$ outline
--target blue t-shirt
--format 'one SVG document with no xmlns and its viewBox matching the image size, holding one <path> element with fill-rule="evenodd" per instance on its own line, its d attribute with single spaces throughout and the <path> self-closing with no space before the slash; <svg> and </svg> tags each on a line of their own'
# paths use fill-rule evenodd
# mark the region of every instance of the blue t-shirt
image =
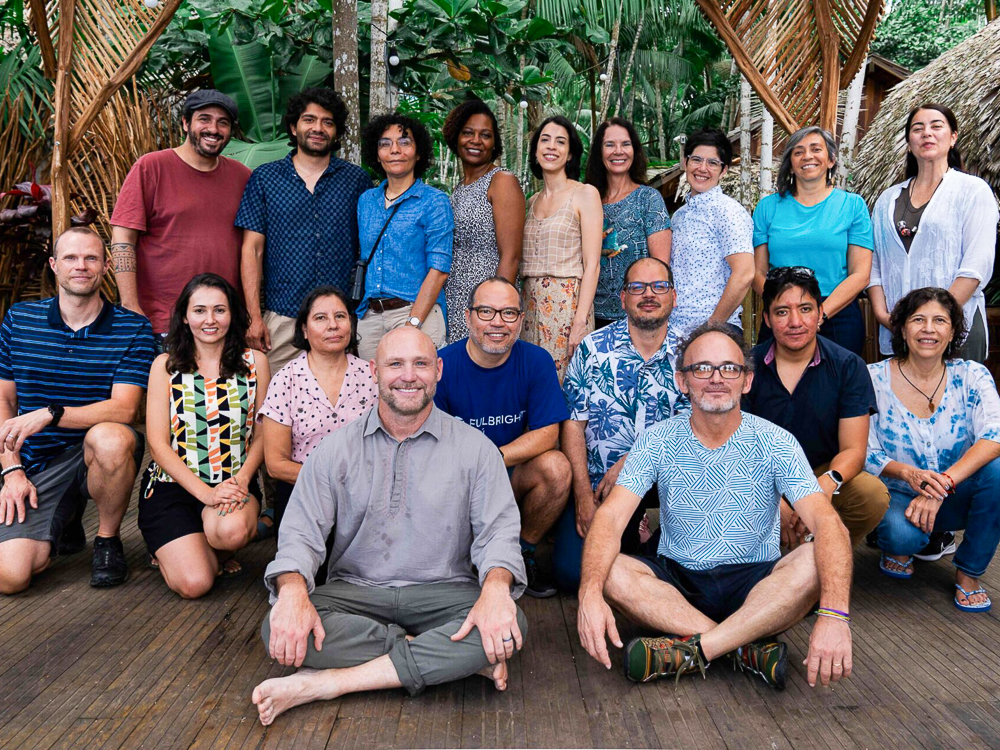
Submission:
<svg viewBox="0 0 1000 750">
<path fill-rule="evenodd" d="M 814 206 L 804 206 L 789 193 L 783 197 L 777 193 L 766 196 L 757 205 L 753 214 L 754 227 L 753 238 L 754 247 L 767 243 L 770 268 L 790 266 L 805 266 L 814 270 L 822 295 L 826 298 L 847 276 L 847 245 L 856 245 L 870 250 L 874 249 L 873 228 L 867 207 L 862 196 L 835 188 L 827 198 Z"/>
<path fill-rule="evenodd" d="M 443 361 L 443 372 L 434 400 L 438 408 L 480 430 L 499 447 L 509 444 L 526 431 L 538 429 L 567 420 L 569 416 L 551 355 L 539 346 L 518 339 L 504 364 L 494 368 L 484 368 L 473 362 L 466 349 L 467 339 L 462 339 L 440 350 L 439 355 Z"/>
</svg>

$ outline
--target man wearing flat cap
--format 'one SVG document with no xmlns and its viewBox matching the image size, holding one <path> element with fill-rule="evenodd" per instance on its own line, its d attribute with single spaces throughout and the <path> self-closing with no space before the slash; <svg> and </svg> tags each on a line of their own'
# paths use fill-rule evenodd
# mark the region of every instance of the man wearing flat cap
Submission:
<svg viewBox="0 0 1000 750">
<path fill-rule="evenodd" d="M 111 220 L 113 266 L 123 306 L 149 318 L 159 346 L 168 329 L 172 305 L 187 282 L 196 275 L 208 272 L 218 274 L 240 289 L 240 251 L 243 233 L 233 224 L 250 172 L 246 166 L 220 155 L 230 140 L 238 115 L 237 102 L 219 91 L 208 89 L 195 92 L 186 99 L 182 112 L 182 125 L 187 139 L 178 147 L 145 154 L 133 165 L 122 187 Z"/>
</svg>

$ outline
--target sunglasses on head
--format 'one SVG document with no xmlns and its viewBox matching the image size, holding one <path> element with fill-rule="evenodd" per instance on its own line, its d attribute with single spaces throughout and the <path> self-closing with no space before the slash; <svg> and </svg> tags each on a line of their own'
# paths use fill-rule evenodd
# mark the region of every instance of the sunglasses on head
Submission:
<svg viewBox="0 0 1000 750">
<path fill-rule="evenodd" d="M 814 270 L 808 267 L 800 266 L 788 266 L 784 267 L 776 267 L 769 270 L 766 276 L 766 280 L 772 280 L 784 278 L 798 277 L 805 278 L 815 278 L 815 274 Z"/>
</svg>

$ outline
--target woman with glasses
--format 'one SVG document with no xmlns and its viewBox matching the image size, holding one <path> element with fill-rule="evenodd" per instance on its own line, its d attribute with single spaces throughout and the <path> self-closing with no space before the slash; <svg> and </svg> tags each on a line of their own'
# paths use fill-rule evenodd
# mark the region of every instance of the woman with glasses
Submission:
<svg viewBox="0 0 1000 750">
<path fill-rule="evenodd" d="M 927 103 L 910 111 L 903 131 L 907 144 L 905 179 L 884 191 L 874 206 L 875 248 L 869 291 L 874 315 L 880 325 L 879 343 L 882 354 L 891 353 L 890 311 L 910 289 L 928 286 L 947 288 L 961 305 L 970 330 L 959 356 L 984 363 L 988 350 L 984 288 L 993 274 L 998 218 L 997 200 L 986 181 L 964 172 L 960 151 L 956 147 L 958 124 L 953 112 L 943 105 Z"/>
<path fill-rule="evenodd" d="M 563 116 L 554 116 L 543 121 L 532 136 L 529 152 L 529 165 L 534 176 L 543 181 L 543 189 L 529 200 L 524 232 L 521 272 L 526 310 L 521 338 L 544 348 L 553 357 L 560 382 L 573 352 L 585 335 L 594 329 L 593 304 L 599 275 L 603 216 L 600 196 L 596 188 L 579 182 L 583 146 L 574 125 Z"/>
<path fill-rule="evenodd" d="M 456 106 L 444 121 L 442 133 L 450 149 L 460 160 L 463 177 L 452 193 L 451 200 L 455 226 L 452 270 L 445 289 L 448 315 L 448 343 L 468 337 L 465 309 L 469 293 L 481 281 L 498 275 L 516 284 L 522 249 L 525 205 L 524 195 L 516 176 L 495 164 L 502 152 L 502 138 L 497 120 L 491 109 L 479 99 L 473 99 Z"/>
<path fill-rule="evenodd" d="M 442 192 L 425 184 L 421 178 L 430 165 L 433 153 L 431 138 L 421 123 L 403 115 L 392 113 L 373 118 L 362 132 L 362 156 L 364 161 L 385 178 L 380 185 L 362 194 L 357 205 L 361 262 L 366 264 L 363 296 L 357 310 L 360 357 L 373 360 L 380 339 L 389 330 L 406 325 L 422 329 L 441 348 L 446 337 L 444 284 L 452 267 L 453 215 L 448 197 Z"/>
<path fill-rule="evenodd" d="M 684 170 L 691 191 L 686 202 L 673 216 L 673 241 L 670 260 L 677 292 L 677 303 L 670 320 L 671 335 L 682 340 L 703 322 L 726 323 L 742 329 L 742 303 L 754 278 L 753 221 L 744 206 L 724 194 L 719 184 L 732 162 L 732 147 L 728 137 L 720 130 L 702 130 L 689 136 L 684 145 Z"/>
<path fill-rule="evenodd" d="M 946 289 L 923 288 L 908 293 L 897 304 L 890 317 L 893 357 L 868 366 L 877 397 L 878 412 L 871 416 L 866 470 L 882 478 L 890 493 L 890 506 L 876 531 L 883 574 L 906 580 L 914 575 L 913 557 L 926 546 L 931 532 L 966 530 L 953 560 L 956 570 L 954 605 L 962 611 L 985 612 L 991 608 L 990 598 L 978 580 L 985 572 L 1000 542 L 1000 401 L 994 380 L 983 364 L 957 358 L 966 332 L 963 308 Z"/>
<path fill-rule="evenodd" d="M 865 338 L 864 320 L 857 299 L 869 282 L 874 244 L 870 217 L 863 198 L 832 186 L 837 157 L 837 147 L 832 134 L 814 125 L 800 130 L 791 136 L 783 153 L 777 181 L 778 192 L 761 199 L 753 213 L 754 229 L 753 237 L 756 270 L 753 287 L 761 295 L 768 269 L 786 266 L 804 266 L 814 270 L 823 296 L 821 335 L 859 355 L 863 353 Z M 758 340 L 772 338 L 767 325 L 762 323 Z"/>
<path fill-rule="evenodd" d="M 617 116 L 601 123 L 593 137 L 587 167 L 585 182 L 597 188 L 603 205 L 604 220 L 599 277 L 594 301 L 595 327 L 601 328 L 625 317 L 619 295 L 624 278 L 624 272 L 633 261 L 649 255 L 669 264 L 671 249 L 671 221 L 660 192 L 646 185 L 647 158 L 639 137 L 631 123 Z"/>
</svg>

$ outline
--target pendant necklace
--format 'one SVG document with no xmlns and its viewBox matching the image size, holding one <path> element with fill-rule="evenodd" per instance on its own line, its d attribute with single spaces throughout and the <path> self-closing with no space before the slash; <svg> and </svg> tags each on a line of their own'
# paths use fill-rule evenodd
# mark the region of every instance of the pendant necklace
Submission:
<svg viewBox="0 0 1000 750">
<path fill-rule="evenodd" d="M 945 375 L 947 371 L 947 367 L 945 366 L 938 384 L 929 396 L 919 388 L 908 378 L 900 365 L 898 366 L 899 372 L 910 386 L 928 400 L 928 407 L 931 412 L 934 412 L 935 406 L 933 399 L 944 380 Z"/>
</svg>

